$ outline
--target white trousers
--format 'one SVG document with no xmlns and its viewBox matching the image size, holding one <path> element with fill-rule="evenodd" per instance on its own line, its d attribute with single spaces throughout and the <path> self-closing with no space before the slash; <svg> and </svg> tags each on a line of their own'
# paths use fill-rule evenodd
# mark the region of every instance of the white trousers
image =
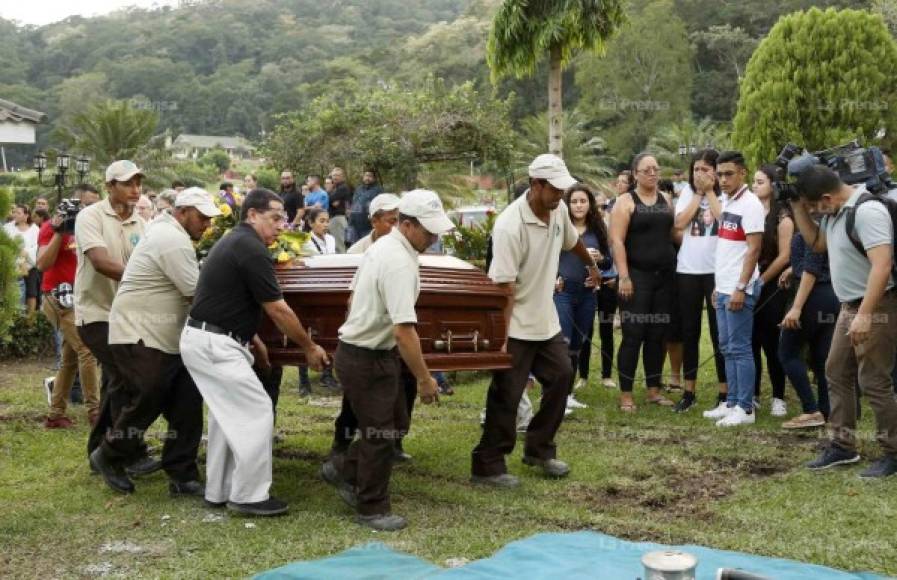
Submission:
<svg viewBox="0 0 897 580">
<path fill-rule="evenodd" d="M 252 369 L 253 358 L 249 350 L 229 337 L 190 327 L 184 327 L 180 341 L 181 357 L 209 409 L 205 497 L 210 502 L 254 503 L 268 499 L 272 478 L 272 462 L 273 412 L 272 402 Z"/>
</svg>

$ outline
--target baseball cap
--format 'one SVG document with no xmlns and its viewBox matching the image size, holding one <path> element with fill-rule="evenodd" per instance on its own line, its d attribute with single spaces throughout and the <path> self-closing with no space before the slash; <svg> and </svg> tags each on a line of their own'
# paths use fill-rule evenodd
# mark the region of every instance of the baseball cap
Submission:
<svg viewBox="0 0 897 580">
<path fill-rule="evenodd" d="M 578 182 L 570 175 L 564 162 L 560 157 L 552 154 L 543 154 L 536 157 L 530 165 L 528 169 L 528 173 L 529 177 L 537 179 L 545 179 L 553 186 L 564 191 Z"/>
<path fill-rule="evenodd" d="M 398 209 L 400 205 L 400 199 L 397 195 L 389 193 L 383 193 L 374 197 L 369 206 L 369 217 L 373 217 L 378 211 L 392 211 Z"/>
<path fill-rule="evenodd" d="M 398 207 L 400 214 L 416 218 L 425 229 L 432 234 L 440 234 L 452 229 L 456 226 L 446 215 L 441 201 L 435 192 L 421 189 L 416 189 L 403 194 Z"/>
<path fill-rule="evenodd" d="M 194 207 L 201 213 L 207 217 L 215 217 L 221 215 L 221 211 L 215 205 L 210 194 L 201 188 L 197 187 L 191 187 L 181 191 L 177 196 L 174 205 L 176 207 Z"/>
<path fill-rule="evenodd" d="M 117 160 L 108 166 L 105 173 L 105 182 L 109 183 L 113 181 L 122 182 L 126 182 L 136 175 L 146 176 L 133 161 L 127 160 Z"/>
</svg>

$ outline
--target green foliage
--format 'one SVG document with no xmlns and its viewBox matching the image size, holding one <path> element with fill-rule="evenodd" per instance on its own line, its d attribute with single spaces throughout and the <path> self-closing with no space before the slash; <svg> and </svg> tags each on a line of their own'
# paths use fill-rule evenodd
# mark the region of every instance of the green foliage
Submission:
<svg viewBox="0 0 897 580">
<path fill-rule="evenodd" d="M 687 41 L 685 23 L 673 13 L 673 6 L 671 0 L 655 0 L 641 10 L 630 15 L 630 23 L 609 43 L 606 57 L 585 56 L 578 64 L 576 70 L 576 82 L 582 94 L 579 105 L 580 110 L 597 124 L 609 150 L 619 159 L 626 159 L 644 148 L 653 134 L 662 126 L 689 116 L 692 81 L 691 59 L 693 50 Z"/>
<path fill-rule="evenodd" d="M 226 171 L 230 168 L 231 161 L 229 156 L 223 149 L 212 149 L 203 155 L 199 160 L 199 164 L 205 166 L 217 168 L 218 173 L 222 173 Z"/>
<path fill-rule="evenodd" d="M 598 130 L 590 127 L 585 117 L 578 110 L 564 110 L 564 122 L 565 133 L 562 156 L 571 174 L 588 181 L 597 181 L 613 174 L 613 160 L 606 154 L 604 140 L 598 136 Z M 523 120 L 521 124 L 521 135 L 515 158 L 518 173 L 525 174 L 525 170 L 536 156 L 545 152 L 544 145 L 548 140 L 548 126 L 547 113 L 543 112 L 537 115 Z"/>
<path fill-rule="evenodd" d="M 144 149 L 153 137 L 157 123 L 157 115 L 151 111 L 136 109 L 126 102 L 107 101 L 92 107 L 88 111 L 75 115 L 71 128 L 65 128 L 60 131 L 61 138 L 71 149 L 87 154 L 99 165 L 104 166 L 118 159 L 130 159 L 136 162 L 141 160 Z"/>
<path fill-rule="evenodd" d="M 0 336 L 5 335 L 8 330 L 14 322 L 19 310 L 19 292 L 17 284 L 18 275 L 16 265 L 16 259 L 19 254 L 19 245 L 4 232 L 0 227 Z M 10 190 L 0 187 L 0 215 L 7 216 L 13 202 L 13 196 Z"/>
<path fill-rule="evenodd" d="M 470 261 L 481 266 L 485 264 L 489 240 L 497 217 L 496 213 L 488 213 L 486 219 L 483 223 L 475 223 L 469 226 L 457 225 L 454 231 L 443 238 L 443 242 L 449 253 L 460 259 Z"/>
<path fill-rule="evenodd" d="M 785 142 L 793 142 L 812 150 L 830 147 L 854 138 L 871 142 L 882 129 L 891 139 L 897 130 L 897 79 L 892 72 L 897 69 L 897 46 L 880 16 L 853 10 L 811 10 L 782 18 L 754 53 L 748 65 L 735 119 L 733 140 L 753 165 L 773 160 Z"/>
<path fill-rule="evenodd" d="M 510 159 L 513 135 L 508 119 L 509 101 L 501 101 L 480 93 L 469 82 L 449 89 L 441 81 L 432 79 L 421 87 L 388 86 L 350 95 L 319 97 L 305 110 L 284 115 L 264 146 L 264 151 L 275 167 L 289 168 L 300 173 L 325 172 L 334 165 L 342 166 L 353 176 L 368 166 L 377 170 L 385 187 L 396 191 L 413 187 L 418 181 L 418 173 L 422 163 L 476 158 L 506 166 Z"/>
<path fill-rule="evenodd" d="M 259 187 L 265 188 L 275 192 L 279 190 L 280 185 L 279 172 L 271 168 L 262 168 L 255 172 L 254 172 L 257 178 L 257 183 Z"/>
<path fill-rule="evenodd" d="M 608 39 L 624 21 L 623 3 L 616 0 L 572 0 L 561 2 L 518 0 L 504 0 L 495 16 L 487 47 L 487 59 L 494 81 L 508 74 L 519 78 L 533 75 L 538 62 L 553 48 L 560 48 L 560 65 L 565 68 L 581 50 L 603 52 Z"/>
<path fill-rule="evenodd" d="M 685 167 L 688 163 L 688 157 L 684 158 L 679 156 L 679 145 L 694 145 L 697 149 L 708 148 L 714 148 L 721 151 L 731 148 L 731 135 L 726 127 L 707 118 L 699 121 L 691 119 L 666 125 L 660 128 L 649 143 L 647 149 L 656 155 L 660 164 L 669 167 Z"/>
<path fill-rule="evenodd" d="M 55 346 L 55 339 L 53 327 L 41 312 L 27 313 L 24 309 L 16 308 L 13 313 L 9 326 L 5 332 L 0 335 L 0 359 L 20 359 L 46 356 L 53 353 Z"/>
</svg>

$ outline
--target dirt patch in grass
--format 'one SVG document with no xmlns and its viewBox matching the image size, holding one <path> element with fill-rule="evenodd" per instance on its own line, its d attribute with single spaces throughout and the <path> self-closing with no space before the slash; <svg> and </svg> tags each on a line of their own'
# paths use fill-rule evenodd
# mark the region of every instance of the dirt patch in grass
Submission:
<svg viewBox="0 0 897 580">
<path fill-rule="evenodd" d="M 31 422 L 42 423 L 45 418 L 45 414 L 32 411 L 11 411 L 8 407 L 0 406 L 0 423 L 19 422 Z"/>
</svg>

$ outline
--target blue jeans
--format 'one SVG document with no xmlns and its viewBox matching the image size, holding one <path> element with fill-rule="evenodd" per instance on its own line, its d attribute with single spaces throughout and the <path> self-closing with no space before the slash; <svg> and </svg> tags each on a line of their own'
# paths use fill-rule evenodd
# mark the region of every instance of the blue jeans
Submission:
<svg viewBox="0 0 897 580">
<path fill-rule="evenodd" d="M 746 293 L 743 308 L 737 311 L 732 311 L 727 308 L 731 297 L 729 294 L 718 293 L 716 308 L 720 351 L 724 357 L 728 389 L 727 406 L 733 407 L 737 404 L 749 412 L 753 412 L 753 399 L 756 370 L 752 349 L 752 335 L 754 308 L 761 286 L 759 280 L 750 287 L 750 292 Z"/>
<path fill-rule="evenodd" d="M 597 305 L 596 295 L 593 288 L 586 288 L 580 284 L 571 283 L 566 281 L 564 291 L 554 293 L 554 301 L 558 314 L 562 333 L 569 343 L 570 356 L 578 355 L 584 343 L 592 333 Z"/>
</svg>

